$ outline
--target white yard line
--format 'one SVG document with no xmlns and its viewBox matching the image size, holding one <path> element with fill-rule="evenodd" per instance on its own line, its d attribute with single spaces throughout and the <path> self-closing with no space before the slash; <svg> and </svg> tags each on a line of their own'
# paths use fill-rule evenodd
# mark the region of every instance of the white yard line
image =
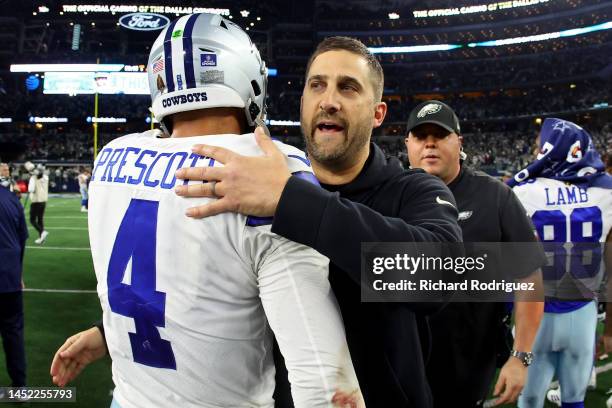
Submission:
<svg viewBox="0 0 612 408">
<path fill-rule="evenodd" d="M 50 231 L 57 230 L 88 230 L 88 228 L 86 227 L 47 227 L 49 228 L 45 228 L 45 230 L 52 230 Z M 32 227 L 27 228 L 32 231 L 36 230 Z"/>
<path fill-rule="evenodd" d="M 29 292 L 50 293 L 90 293 L 94 294 L 97 293 L 96 290 L 88 290 L 66 289 L 44 289 L 30 288 L 26 288 L 22 290 L 25 292 Z"/>
<path fill-rule="evenodd" d="M 44 219 L 80 219 L 87 220 L 87 216 L 45 216 Z"/>
<path fill-rule="evenodd" d="M 26 246 L 26 249 L 34 249 L 55 250 L 59 250 L 78 251 L 90 251 L 90 247 L 61 247 L 41 246 Z"/>
</svg>

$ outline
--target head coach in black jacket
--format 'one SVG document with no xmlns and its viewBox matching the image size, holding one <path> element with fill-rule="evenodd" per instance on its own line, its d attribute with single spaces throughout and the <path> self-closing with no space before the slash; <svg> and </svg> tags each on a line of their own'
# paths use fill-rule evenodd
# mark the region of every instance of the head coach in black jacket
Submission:
<svg viewBox="0 0 612 408">
<path fill-rule="evenodd" d="M 350 352 L 367 406 L 378 408 L 427 408 L 432 406 L 431 394 L 426 381 L 423 350 L 428 347 L 419 336 L 418 324 L 425 325 L 424 315 L 439 308 L 439 304 L 393 303 L 362 303 L 360 295 L 361 242 L 456 242 L 462 240 L 457 221 L 457 212 L 452 194 L 440 180 L 420 170 L 406 172 L 393 161 L 388 162 L 381 150 L 370 141 L 372 130 L 382 124 L 387 108 L 382 100 L 383 74 L 380 64 L 360 41 L 344 37 L 331 37 L 320 43 L 309 61 L 301 104 L 301 124 L 309 159 L 321 188 L 289 173 L 285 159 L 261 128 L 256 131 L 258 142 L 264 153 L 262 157 L 244 157 L 224 149 L 202 145 L 193 147 L 196 153 L 216 159 L 225 165 L 219 172 L 178 170 L 177 178 L 217 182 L 177 188 L 177 194 L 185 196 L 214 196 L 220 198 L 210 204 L 190 209 L 188 216 L 203 217 L 229 211 L 262 217 L 273 216 L 272 232 L 314 248 L 330 259 L 330 281 L 343 315 Z"/>
</svg>

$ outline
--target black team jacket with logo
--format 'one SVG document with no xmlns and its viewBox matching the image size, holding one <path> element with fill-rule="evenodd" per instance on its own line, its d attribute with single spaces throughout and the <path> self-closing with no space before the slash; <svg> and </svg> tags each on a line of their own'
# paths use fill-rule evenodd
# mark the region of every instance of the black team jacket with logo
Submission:
<svg viewBox="0 0 612 408">
<path fill-rule="evenodd" d="M 367 407 L 376 408 L 427 408 L 433 405 L 425 374 L 425 351 L 428 347 L 426 336 L 420 339 L 419 330 L 426 333 L 425 315 L 440 308 L 440 303 L 362 303 L 360 287 L 361 275 L 361 242 L 461 242 L 461 231 L 457 223 L 457 210 L 451 206 L 437 203 L 437 198 L 454 203 L 453 195 L 440 180 L 419 170 L 406 171 L 399 166 L 396 160 L 388 160 L 376 145 L 371 144 L 369 157 L 359 175 L 348 184 L 337 186 L 325 185 L 321 188 L 296 177 L 291 177 L 283 192 L 273 222 L 272 231 L 291 240 L 310 246 L 330 259 L 329 279 L 341 309 L 352 359 Z"/>
<path fill-rule="evenodd" d="M 496 365 L 505 363 L 512 345 L 504 319 L 508 312 L 505 303 L 476 303 L 452 302 L 441 311 L 429 317 L 432 339 L 431 353 L 427 367 L 427 372 L 436 408 L 457 407 L 474 407 L 485 400 L 495 373 Z M 459 175 L 448 185 L 456 200 L 459 212 L 459 224 L 462 229 L 464 242 L 535 242 L 534 228 L 522 205 L 509 187 L 485 173 L 462 166 Z M 520 256 L 533 262 L 533 270 L 546 259 L 539 245 L 525 249 Z"/>
</svg>

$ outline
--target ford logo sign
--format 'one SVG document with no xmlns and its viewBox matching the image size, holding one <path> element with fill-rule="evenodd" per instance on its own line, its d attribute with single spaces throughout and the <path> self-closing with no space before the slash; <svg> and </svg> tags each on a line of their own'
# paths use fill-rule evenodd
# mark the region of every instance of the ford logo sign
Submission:
<svg viewBox="0 0 612 408">
<path fill-rule="evenodd" d="M 150 31 L 162 29 L 171 22 L 169 19 L 163 15 L 151 13 L 132 13 L 122 16 L 119 20 L 120 25 L 131 30 Z"/>
</svg>

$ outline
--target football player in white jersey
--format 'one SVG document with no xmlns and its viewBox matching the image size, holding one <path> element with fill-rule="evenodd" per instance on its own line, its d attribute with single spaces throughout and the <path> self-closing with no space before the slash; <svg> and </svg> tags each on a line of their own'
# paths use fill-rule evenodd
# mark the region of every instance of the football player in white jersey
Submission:
<svg viewBox="0 0 612 408">
<path fill-rule="evenodd" d="M 265 117 L 266 67 L 247 34 L 230 21 L 213 14 L 195 14 L 179 18 L 163 30 L 152 47 L 147 69 L 152 97 L 152 111 L 170 139 L 153 130 L 116 139 L 104 147 L 96 160 L 90 183 L 89 232 L 108 349 L 111 356 L 115 387 L 113 405 L 122 408 L 152 407 L 273 407 L 274 371 L 272 356 L 273 332 L 287 363 L 295 407 L 330 407 L 335 400 L 361 407 L 362 399 L 346 343 L 341 317 L 328 281 L 328 260 L 314 250 L 270 233 L 271 219 L 228 214 L 202 220 L 185 219 L 185 210 L 211 199 L 184 199 L 173 193 L 177 182 L 174 172 L 184 166 L 207 168 L 220 166 L 214 160 L 191 153 L 191 147 L 198 142 L 231 148 L 245 155 L 263 155 L 253 134 L 242 134 Z M 276 142 L 293 173 L 316 182 L 303 151 Z"/>
<path fill-rule="evenodd" d="M 77 179 L 79 186 L 79 191 L 81 195 L 82 200 L 81 201 L 81 212 L 87 212 L 88 206 L 88 183 L 91 176 L 90 172 L 86 168 L 82 168 L 77 177 Z"/>
<path fill-rule="evenodd" d="M 576 124 L 560 119 L 550 118 L 545 120 L 540 134 L 539 153 L 535 161 L 515 176 L 509 183 L 533 220 L 539 238 L 555 257 L 543 270 L 546 292 L 545 313 L 533 347 L 534 361 L 528 371 L 527 383 L 519 400 L 519 408 L 542 407 L 547 389 L 555 374 L 559 378 L 561 394 L 560 407 L 584 408 L 584 399 L 592 368 L 597 317 L 596 292 L 600 285 L 606 265 L 610 268 L 611 249 L 603 250 L 604 242 L 612 243 L 612 177 L 605 174 L 604 165 L 588 133 Z"/>
</svg>

